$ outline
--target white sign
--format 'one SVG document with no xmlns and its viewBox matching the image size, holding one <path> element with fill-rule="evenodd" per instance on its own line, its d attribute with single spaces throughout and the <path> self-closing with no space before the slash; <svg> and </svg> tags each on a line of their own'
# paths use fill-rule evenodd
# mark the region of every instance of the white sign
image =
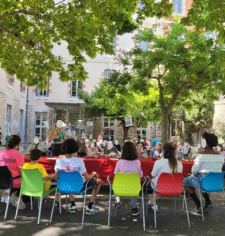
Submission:
<svg viewBox="0 0 225 236">
<path fill-rule="evenodd" d="M 125 117 L 125 125 L 126 127 L 133 126 L 132 117 L 133 116 L 127 116 L 129 117 Z"/>
</svg>

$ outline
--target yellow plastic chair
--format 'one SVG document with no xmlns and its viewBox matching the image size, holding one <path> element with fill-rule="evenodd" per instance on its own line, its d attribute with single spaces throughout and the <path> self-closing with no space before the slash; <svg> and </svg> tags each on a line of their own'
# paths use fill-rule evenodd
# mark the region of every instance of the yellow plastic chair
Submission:
<svg viewBox="0 0 225 236">
<path fill-rule="evenodd" d="M 17 218 L 19 207 L 19 203 L 22 196 L 25 195 L 33 197 L 37 197 L 39 198 L 38 201 L 40 201 L 40 204 L 38 204 L 39 208 L 39 211 L 37 224 L 39 224 L 41 215 L 42 203 L 43 198 L 50 193 L 55 191 L 56 189 L 56 187 L 50 189 L 46 191 L 44 191 L 44 183 L 45 183 L 49 180 L 43 180 L 42 174 L 38 168 L 32 169 L 26 169 L 20 168 L 21 176 L 21 186 L 19 198 L 16 211 L 15 218 L 16 220 Z M 31 209 L 33 209 L 32 201 L 32 197 L 31 200 Z"/>
<path fill-rule="evenodd" d="M 145 223 L 144 202 L 144 194 L 143 187 L 145 184 L 146 180 L 144 177 L 144 181 L 141 186 L 141 183 L 140 178 L 138 174 L 139 173 L 125 173 L 117 172 L 114 178 L 113 183 L 112 185 L 111 183 L 109 175 L 107 178 L 109 185 L 110 189 L 109 200 L 108 221 L 108 230 L 110 226 L 110 218 L 112 215 L 112 189 L 113 191 L 115 196 L 126 197 L 139 197 L 139 194 L 141 190 L 141 212 L 140 217 L 143 218 L 143 228 L 145 232 Z"/>
</svg>

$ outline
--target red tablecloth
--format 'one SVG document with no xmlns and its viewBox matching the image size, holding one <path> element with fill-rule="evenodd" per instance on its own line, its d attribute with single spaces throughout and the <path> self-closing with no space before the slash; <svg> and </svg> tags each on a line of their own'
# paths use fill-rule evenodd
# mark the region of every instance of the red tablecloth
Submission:
<svg viewBox="0 0 225 236">
<path fill-rule="evenodd" d="M 101 159 L 93 158 L 83 158 L 87 171 L 87 173 L 90 173 L 94 171 L 98 173 L 99 178 L 101 178 L 102 182 L 103 183 L 107 183 L 107 176 L 109 175 L 112 180 L 114 176 L 114 171 L 116 164 L 117 160 L 116 160 L 112 158 L 99 158 Z M 54 173 L 54 168 L 56 160 L 56 159 L 60 157 L 41 157 L 39 161 L 39 163 L 43 165 L 49 174 Z M 150 159 L 139 159 L 141 163 L 141 167 L 144 174 L 142 175 L 151 177 L 151 173 L 154 163 L 155 162 Z M 183 177 L 186 177 L 188 173 L 191 173 L 191 169 L 193 164 L 193 161 L 182 161 L 183 169 Z M 26 163 L 27 162 L 31 161 L 30 160 L 29 158 L 25 158 Z"/>
</svg>

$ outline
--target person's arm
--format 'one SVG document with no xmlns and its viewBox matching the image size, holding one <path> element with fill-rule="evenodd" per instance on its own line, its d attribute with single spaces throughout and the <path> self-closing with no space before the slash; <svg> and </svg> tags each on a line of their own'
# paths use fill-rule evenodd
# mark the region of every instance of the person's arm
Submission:
<svg viewBox="0 0 225 236">
<path fill-rule="evenodd" d="M 42 178 L 45 180 L 51 179 L 55 177 L 55 174 L 50 174 L 44 177 Z M 58 174 L 58 173 L 57 172 L 57 174 Z"/>
<path fill-rule="evenodd" d="M 49 134 L 48 141 L 49 143 L 52 142 L 53 139 L 58 139 L 59 137 L 59 136 L 55 134 L 55 129 L 51 130 Z"/>
<path fill-rule="evenodd" d="M 18 151 L 18 154 L 16 159 L 16 163 L 18 168 L 23 167 L 23 166 L 25 163 L 25 162 L 23 154 Z"/>
<path fill-rule="evenodd" d="M 96 172 L 91 172 L 93 173 L 89 174 L 86 172 L 84 173 L 83 174 L 83 175 L 86 181 L 91 180 L 93 178 L 97 178 L 98 176 Z"/>
<path fill-rule="evenodd" d="M 141 163 L 138 159 L 138 173 L 140 178 L 144 177 L 143 176 L 143 172 L 141 168 Z"/>
<path fill-rule="evenodd" d="M 56 161 L 56 163 L 54 168 L 55 172 L 55 179 L 57 182 L 58 178 L 58 171 L 60 168 L 60 163 L 58 158 Z"/>
<path fill-rule="evenodd" d="M 160 161 L 155 161 L 152 172 L 151 173 L 152 177 L 154 178 L 158 173 L 160 168 L 158 163 L 162 162 Z"/>
<path fill-rule="evenodd" d="M 192 173 L 195 177 L 196 176 L 200 169 L 202 162 L 198 161 L 198 160 L 197 156 L 192 167 Z"/>
<path fill-rule="evenodd" d="M 40 147 L 39 145 L 39 150 L 43 153 L 44 153 L 48 150 L 46 146 L 42 141 L 40 144 L 39 142 Z"/>
</svg>

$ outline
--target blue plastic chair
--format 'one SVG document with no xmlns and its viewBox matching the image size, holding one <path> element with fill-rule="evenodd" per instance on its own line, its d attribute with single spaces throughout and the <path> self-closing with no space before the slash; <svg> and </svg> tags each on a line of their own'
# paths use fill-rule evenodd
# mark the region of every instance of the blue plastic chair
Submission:
<svg viewBox="0 0 225 236">
<path fill-rule="evenodd" d="M 82 226 L 83 228 L 84 216 L 86 200 L 86 193 L 88 189 L 94 188 L 95 191 L 95 186 L 86 187 L 89 181 L 86 182 L 85 187 L 84 186 L 83 180 L 81 175 L 78 171 L 72 172 L 63 172 L 59 171 L 58 174 L 57 189 L 55 189 L 59 191 L 56 191 L 54 201 L 50 219 L 50 224 L 52 221 L 52 220 L 54 209 L 56 194 L 59 194 L 59 210 L 61 215 L 61 193 L 67 194 L 82 195 L 84 196 L 83 211 L 82 222 Z M 94 199 L 94 211 L 95 209 L 95 197 Z M 67 201 L 66 204 L 67 206 Z"/>
<path fill-rule="evenodd" d="M 202 187 L 203 185 L 204 190 L 202 190 L 201 191 L 199 181 L 198 183 L 198 187 L 197 189 L 199 192 L 200 199 L 201 205 L 202 220 L 204 221 L 204 215 L 203 211 L 202 200 L 201 193 L 219 192 L 223 192 L 225 198 L 224 185 L 224 176 L 225 172 L 209 172 L 205 177 L 202 182 Z M 197 177 L 196 179 L 198 180 Z"/>
</svg>

